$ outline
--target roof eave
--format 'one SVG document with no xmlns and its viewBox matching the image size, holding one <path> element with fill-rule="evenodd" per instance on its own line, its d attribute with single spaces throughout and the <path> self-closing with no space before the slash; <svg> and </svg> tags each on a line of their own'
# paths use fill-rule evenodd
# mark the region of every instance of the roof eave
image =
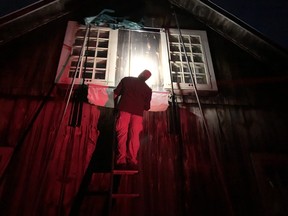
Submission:
<svg viewBox="0 0 288 216">
<path fill-rule="evenodd" d="M 224 15 L 223 14 L 202 1 L 198 0 L 169 0 L 171 4 L 172 4 L 193 14 L 195 18 L 223 36 L 224 37 L 254 56 L 258 59 L 265 62 L 271 62 L 271 64 L 275 64 L 275 68 L 276 67 L 287 65 L 288 59 L 288 55 L 286 51 L 277 47 L 253 32 L 242 26 L 238 23 Z"/>
<path fill-rule="evenodd" d="M 17 16 L 17 15 L 6 21 L 3 17 L 1 20 L 0 27 L 0 46 L 5 44 L 10 41 L 23 35 L 48 23 L 59 18 L 64 16 L 71 12 L 67 8 L 67 3 L 72 0 L 55 0 L 48 3 L 35 8 L 34 6 L 30 11 L 23 14 Z"/>
</svg>

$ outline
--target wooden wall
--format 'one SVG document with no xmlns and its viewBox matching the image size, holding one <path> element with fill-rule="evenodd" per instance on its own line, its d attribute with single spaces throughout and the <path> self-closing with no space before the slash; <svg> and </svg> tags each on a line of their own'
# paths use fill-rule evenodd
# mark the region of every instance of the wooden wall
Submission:
<svg viewBox="0 0 288 216">
<path fill-rule="evenodd" d="M 210 48 L 219 91 L 215 94 L 200 97 L 201 105 L 204 115 L 204 119 L 194 97 L 189 95 L 189 103 L 179 104 L 176 115 L 180 121 L 172 123 L 173 115 L 172 104 L 166 112 L 149 112 L 144 114 L 144 130 L 141 136 L 141 148 L 139 154 L 141 171 L 138 177 L 138 183 L 135 187 L 141 194 L 133 209 L 127 201 L 118 204 L 114 214 L 141 215 L 270 215 L 277 213 L 283 215 L 288 212 L 283 201 L 287 200 L 287 182 L 283 174 L 288 169 L 280 165 L 286 163 L 288 150 L 287 145 L 287 106 L 285 102 L 287 95 L 287 68 L 275 71 L 268 63 L 260 62 L 235 45 L 204 26 L 183 13 L 179 20 L 191 20 L 191 27 L 207 31 Z M 83 117 L 81 127 L 75 128 L 67 126 L 71 103 L 62 122 L 62 117 L 65 104 L 64 96 L 57 94 L 59 88 L 53 85 L 68 18 L 47 25 L 1 48 L 0 93 L 0 147 L 10 147 L 15 150 L 5 172 L 1 177 L 0 197 L 1 215 L 68 215 L 93 153 L 97 151 L 96 165 L 105 165 L 109 158 L 106 150 L 113 123 L 112 109 L 97 107 L 84 102 Z M 80 210 L 80 215 L 96 214 L 103 199 L 86 199 Z M 110 178 L 101 172 L 95 175 L 95 184 L 105 183 Z M 179 129 L 179 133 L 172 131 L 173 125 Z M 52 95 L 45 97 L 52 88 Z M 205 118 L 208 128 L 207 132 L 204 123 Z"/>
</svg>

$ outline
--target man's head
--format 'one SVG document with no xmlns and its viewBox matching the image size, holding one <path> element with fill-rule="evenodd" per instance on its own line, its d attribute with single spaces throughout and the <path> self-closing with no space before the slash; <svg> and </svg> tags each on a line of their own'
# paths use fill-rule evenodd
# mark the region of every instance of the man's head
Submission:
<svg viewBox="0 0 288 216">
<path fill-rule="evenodd" d="M 145 81 L 149 79 L 151 75 L 151 72 L 149 70 L 145 69 L 144 71 L 139 74 L 138 78 Z"/>
</svg>

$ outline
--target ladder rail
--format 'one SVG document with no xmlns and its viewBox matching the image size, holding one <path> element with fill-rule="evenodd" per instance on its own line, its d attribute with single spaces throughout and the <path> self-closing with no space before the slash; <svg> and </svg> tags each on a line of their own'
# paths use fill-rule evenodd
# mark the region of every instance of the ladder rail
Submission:
<svg viewBox="0 0 288 216">
<path fill-rule="evenodd" d="M 116 117 L 113 109 L 113 116 L 114 120 L 113 121 L 113 138 L 111 150 L 112 150 L 111 155 L 112 153 L 111 162 L 111 166 L 110 183 L 109 195 L 108 206 L 108 212 L 107 216 L 110 216 L 112 211 L 113 201 L 113 197 L 114 181 L 114 177 L 113 173 L 115 164 L 115 159 L 116 141 Z"/>
</svg>

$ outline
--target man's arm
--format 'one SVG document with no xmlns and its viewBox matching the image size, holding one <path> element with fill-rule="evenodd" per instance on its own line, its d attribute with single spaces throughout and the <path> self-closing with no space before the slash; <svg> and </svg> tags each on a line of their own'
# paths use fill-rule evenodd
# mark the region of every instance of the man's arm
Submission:
<svg viewBox="0 0 288 216">
<path fill-rule="evenodd" d="M 117 95 L 114 91 L 114 109 L 117 107 L 119 95 Z"/>
<path fill-rule="evenodd" d="M 123 83 L 123 78 L 114 90 L 113 92 L 114 104 L 114 109 L 118 108 L 117 107 L 118 101 L 119 96 L 121 95 Z"/>
<path fill-rule="evenodd" d="M 144 108 L 147 112 L 150 108 L 150 106 L 152 94 L 152 90 L 151 90 L 145 99 L 145 106 Z"/>
<path fill-rule="evenodd" d="M 119 95 L 118 95 L 114 93 L 114 105 L 113 114 L 116 115 L 117 115 L 118 111 L 117 107 Z"/>
</svg>

